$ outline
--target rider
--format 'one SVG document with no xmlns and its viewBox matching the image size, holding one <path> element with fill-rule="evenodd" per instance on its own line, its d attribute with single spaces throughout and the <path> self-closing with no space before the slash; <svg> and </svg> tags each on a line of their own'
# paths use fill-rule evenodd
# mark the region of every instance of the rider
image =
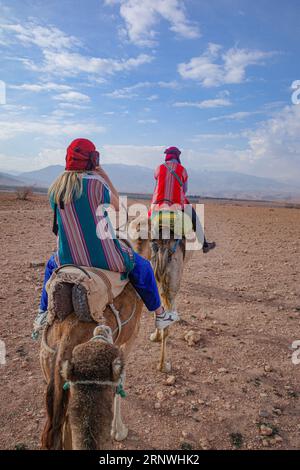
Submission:
<svg viewBox="0 0 300 470">
<path fill-rule="evenodd" d="M 149 311 L 154 311 L 156 315 L 156 325 L 157 329 L 163 329 L 179 319 L 175 311 L 165 311 L 162 306 L 153 271 L 150 262 L 137 253 L 123 241 L 116 238 L 107 212 L 102 208 L 102 204 L 111 205 L 117 212 L 119 208 L 119 195 L 108 176 L 99 163 L 99 155 L 94 144 L 86 139 L 76 139 L 70 145 L 67 150 L 65 171 L 59 176 L 49 189 L 50 204 L 54 212 L 54 219 L 53 230 L 57 237 L 57 252 L 51 257 L 46 266 L 44 283 L 39 311 L 34 323 L 34 331 L 38 332 L 47 322 L 48 297 L 45 286 L 54 271 L 59 265 L 72 264 L 80 266 L 91 266 L 122 273 L 128 278 L 140 296 Z M 112 236 L 107 236 L 108 229 Z"/>
<path fill-rule="evenodd" d="M 203 243 L 202 249 L 205 254 L 216 246 L 215 242 L 208 242 L 203 234 L 202 230 L 197 231 L 197 227 L 201 229 L 201 224 L 193 207 L 189 202 L 186 196 L 188 185 L 188 175 L 186 170 L 181 164 L 180 156 L 182 152 L 176 147 L 169 147 L 164 151 L 165 157 L 165 163 L 160 165 L 155 171 L 156 186 L 154 192 L 151 203 L 151 211 L 158 211 L 162 209 L 166 209 L 171 206 L 174 209 L 178 209 L 183 210 L 187 206 L 188 212 L 191 212 L 191 216 L 193 228 L 197 235 L 200 231 L 199 242 Z"/>
</svg>

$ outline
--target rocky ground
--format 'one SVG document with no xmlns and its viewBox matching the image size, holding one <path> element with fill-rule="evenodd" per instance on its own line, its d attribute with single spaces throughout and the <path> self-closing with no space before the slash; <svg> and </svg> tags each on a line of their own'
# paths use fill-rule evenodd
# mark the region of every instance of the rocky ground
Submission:
<svg viewBox="0 0 300 470">
<path fill-rule="evenodd" d="M 143 317 L 140 335 L 127 366 L 127 397 L 124 401 L 124 418 L 130 429 L 128 439 L 120 444 L 112 443 L 112 448 L 131 449 L 259 449 L 263 448 L 296 449 L 300 447 L 300 366 L 292 363 L 292 342 L 300 339 L 299 253 L 300 215 L 299 209 L 265 207 L 248 204 L 224 204 L 211 202 L 206 205 L 205 217 L 208 238 L 217 241 L 218 248 L 206 256 L 198 252 L 186 267 L 181 290 L 178 295 L 178 307 L 182 321 L 173 327 L 168 345 L 173 368 L 169 377 L 157 372 L 158 346 L 147 341 L 153 325 L 153 319 L 145 312 Z M 55 246 L 55 239 L 51 233 L 52 217 L 45 196 L 35 196 L 29 201 L 16 201 L 14 194 L 0 193 L 1 282 L 0 287 L 0 340 L 5 342 L 7 352 L 6 365 L 0 365 L 0 449 L 39 448 L 39 441 L 44 419 L 44 386 L 38 360 L 39 345 L 30 339 L 32 321 L 36 313 L 43 277 L 43 264 Z M 195 341 L 186 341 L 185 336 L 191 330 Z"/>
</svg>

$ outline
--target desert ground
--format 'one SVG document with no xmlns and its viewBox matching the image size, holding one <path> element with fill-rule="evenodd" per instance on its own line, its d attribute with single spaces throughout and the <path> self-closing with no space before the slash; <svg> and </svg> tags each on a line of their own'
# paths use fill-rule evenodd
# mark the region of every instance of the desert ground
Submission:
<svg viewBox="0 0 300 470">
<path fill-rule="evenodd" d="M 232 202 L 225 204 L 210 201 L 205 207 L 205 220 L 208 239 L 217 241 L 217 248 L 209 254 L 196 253 L 185 269 L 181 289 L 178 295 L 178 309 L 182 320 L 172 328 L 168 345 L 174 379 L 168 380 L 174 385 L 167 385 L 167 377 L 156 370 L 159 346 L 147 340 L 153 327 L 153 318 L 144 310 L 140 334 L 127 365 L 127 396 L 123 404 L 124 419 L 129 428 L 128 439 L 121 443 L 112 443 L 112 449 L 300 449 L 300 366 L 292 363 L 292 342 L 300 339 L 300 295 L 299 291 L 300 251 L 300 209 L 260 206 L 253 203 L 236 204 Z M 31 340 L 32 322 L 37 312 L 43 277 L 43 264 L 55 247 L 55 239 L 51 232 L 52 217 L 46 197 L 35 195 L 28 201 L 17 201 L 13 193 L 0 193 L 0 233 L 1 255 L 0 312 L 0 340 L 5 341 L 7 352 L 6 365 L 0 365 L 0 449 L 38 449 L 45 415 L 44 402 L 44 385 L 38 361 L 39 345 Z M 183 337 L 190 329 L 200 334 L 200 341 L 190 347 Z"/>
</svg>

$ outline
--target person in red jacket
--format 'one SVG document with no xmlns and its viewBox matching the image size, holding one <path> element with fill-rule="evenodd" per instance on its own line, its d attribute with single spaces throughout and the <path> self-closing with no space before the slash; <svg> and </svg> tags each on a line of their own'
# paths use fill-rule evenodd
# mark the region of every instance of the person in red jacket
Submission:
<svg viewBox="0 0 300 470">
<path fill-rule="evenodd" d="M 165 163 L 161 164 L 155 171 L 156 186 L 152 197 L 150 213 L 164 209 L 168 209 L 168 207 L 172 206 L 172 210 L 183 210 L 185 205 L 189 205 L 192 219 L 193 229 L 198 236 L 199 231 L 196 229 L 202 226 L 193 207 L 189 202 L 186 196 L 188 188 L 188 175 L 186 169 L 182 166 L 180 158 L 181 152 L 177 147 L 170 147 L 165 150 Z M 203 245 L 203 252 L 206 253 L 216 246 L 215 242 L 208 242 L 203 233 L 200 241 Z"/>
</svg>

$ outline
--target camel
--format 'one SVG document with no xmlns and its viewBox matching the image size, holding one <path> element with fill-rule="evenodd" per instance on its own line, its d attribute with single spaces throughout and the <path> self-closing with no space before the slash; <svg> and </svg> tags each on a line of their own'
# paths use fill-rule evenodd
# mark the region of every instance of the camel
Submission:
<svg viewBox="0 0 300 470">
<path fill-rule="evenodd" d="M 181 281 L 184 267 L 192 256 L 192 251 L 186 250 L 186 238 L 184 237 L 177 239 L 173 232 L 168 228 L 166 234 L 161 226 L 158 238 L 153 232 L 150 219 L 141 216 L 131 222 L 131 229 L 136 232 L 136 242 L 135 247 L 139 254 L 150 260 L 153 268 L 158 285 L 163 305 L 166 309 L 176 310 L 176 296 L 180 289 Z M 171 362 L 167 360 L 166 345 L 169 329 L 167 328 L 161 331 L 157 329 L 150 335 L 150 340 L 154 342 L 161 342 L 160 359 L 157 368 L 160 372 L 171 372 Z"/>
<path fill-rule="evenodd" d="M 40 361 L 43 374 L 47 384 L 46 401 L 47 417 L 41 440 L 43 449 L 61 449 L 92 450 L 109 449 L 111 445 L 111 437 L 118 441 L 126 439 L 128 431 L 121 418 L 121 398 L 124 394 L 125 366 L 126 359 L 138 333 L 143 304 L 137 296 L 133 287 L 128 283 L 122 293 L 114 300 L 114 308 L 118 310 L 122 326 L 118 325 L 117 319 L 108 305 L 103 314 L 103 325 L 99 326 L 93 321 L 83 322 L 72 312 L 63 320 L 56 319 L 44 329 L 41 345 Z"/>
</svg>

